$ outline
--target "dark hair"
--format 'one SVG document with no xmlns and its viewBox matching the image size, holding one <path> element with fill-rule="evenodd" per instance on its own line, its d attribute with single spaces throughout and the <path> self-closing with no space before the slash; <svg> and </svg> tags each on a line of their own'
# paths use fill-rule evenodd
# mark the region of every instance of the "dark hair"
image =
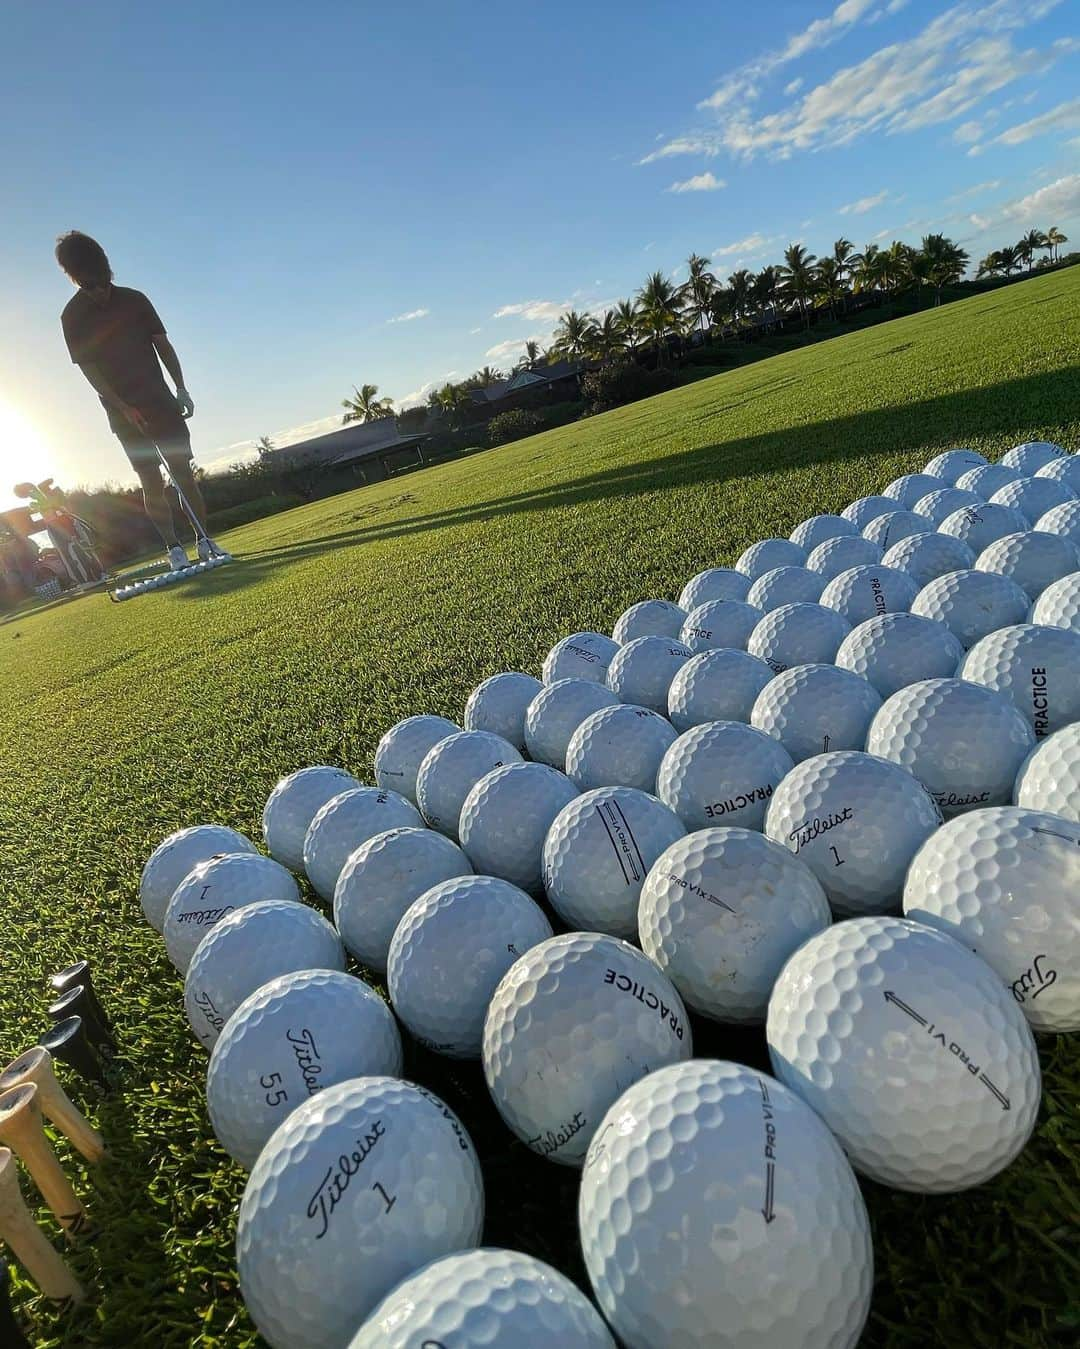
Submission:
<svg viewBox="0 0 1080 1349">
<path fill-rule="evenodd" d="M 61 235 L 56 241 L 55 254 L 58 264 L 77 286 L 100 286 L 110 283 L 113 275 L 106 252 L 97 241 L 80 231 L 73 230 Z"/>
</svg>

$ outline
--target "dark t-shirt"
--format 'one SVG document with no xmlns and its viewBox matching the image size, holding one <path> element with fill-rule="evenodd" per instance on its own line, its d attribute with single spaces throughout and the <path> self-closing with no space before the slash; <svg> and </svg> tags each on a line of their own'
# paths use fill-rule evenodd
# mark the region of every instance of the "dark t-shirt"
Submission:
<svg viewBox="0 0 1080 1349">
<path fill-rule="evenodd" d="M 165 327 L 148 298 L 142 293 L 131 288 L 112 286 L 105 304 L 97 304 L 82 290 L 77 291 L 63 311 L 61 319 L 64 336 L 72 361 L 80 365 L 95 365 L 122 401 L 144 411 L 173 401 L 151 340 L 154 335 L 166 333 Z"/>
</svg>

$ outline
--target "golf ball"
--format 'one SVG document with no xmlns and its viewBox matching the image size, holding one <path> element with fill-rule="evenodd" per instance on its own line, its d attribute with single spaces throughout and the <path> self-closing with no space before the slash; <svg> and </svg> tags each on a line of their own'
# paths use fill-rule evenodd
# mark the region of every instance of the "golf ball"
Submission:
<svg viewBox="0 0 1080 1349">
<path fill-rule="evenodd" d="M 825 585 L 825 579 L 818 573 L 801 566 L 780 566 L 760 575 L 751 585 L 747 598 L 748 604 L 755 607 L 764 614 L 787 603 L 815 603 Z"/>
<path fill-rule="evenodd" d="M 959 448 L 946 451 L 934 457 L 925 465 L 924 472 L 929 475 L 938 477 L 954 485 L 961 475 L 970 470 L 984 465 L 988 462 L 982 454 L 966 448 Z"/>
<path fill-rule="evenodd" d="M 508 741 L 521 753 L 526 749 L 524 729 L 525 716 L 529 704 L 542 688 L 541 682 L 528 674 L 516 672 L 504 672 L 489 677 L 481 682 L 470 694 L 464 713 L 463 724 L 466 730 L 490 732 Z"/>
<path fill-rule="evenodd" d="M 304 865 L 307 876 L 317 893 L 325 900 L 332 901 L 339 876 L 350 855 L 363 843 L 377 834 L 396 828 L 422 827 L 424 822 L 416 808 L 403 797 L 394 792 L 372 787 L 360 787 L 343 792 L 320 808 L 309 827 L 304 844 Z"/>
<path fill-rule="evenodd" d="M 143 867 L 139 888 L 140 903 L 147 922 L 158 932 L 162 932 L 168 905 L 177 887 L 196 866 L 219 854 L 256 853 L 255 845 L 243 835 L 230 828 L 209 824 L 188 827 L 170 834 L 154 850 Z"/>
<path fill-rule="evenodd" d="M 916 512 L 907 510 L 895 510 L 873 518 L 862 532 L 863 536 L 879 546 L 884 552 L 903 539 L 933 532 L 934 527 L 931 521 Z"/>
<path fill-rule="evenodd" d="M 1080 456 L 1074 453 L 1054 458 L 1037 470 L 1035 474 L 1035 478 L 1050 480 L 1061 484 L 1070 489 L 1074 497 L 1080 496 Z"/>
<path fill-rule="evenodd" d="M 835 664 L 860 675 L 870 682 L 883 699 L 900 689 L 920 680 L 953 674 L 964 655 L 964 648 L 945 624 L 911 613 L 889 613 L 868 620 L 854 628 L 841 644 L 836 654 Z"/>
<path fill-rule="evenodd" d="M 779 673 L 793 665 L 827 663 L 832 661 L 840 644 L 850 629 L 850 624 L 837 611 L 815 603 L 784 604 L 768 613 L 756 626 L 747 642 L 748 653 L 763 660 L 773 673 Z M 747 719 L 737 715 L 731 719 Z"/>
<path fill-rule="evenodd" d="M 699 605 L 720 599 L 743 600 L 751 582 L 744 574 L 731 568 L 711 568 L 696 575 L 687 582 L 679 596 L 679 605 L 688 613 Z"/>
<path fill-rule="evenodd" d="M 522 762 L 522 756 L 515 747 L 502 737 L 486 731 L 468 731 L 451 735 L 432 748 L 422 762 L 417 777 L 417 803 L 427 824 L 453 840 L 457 840 L 461 808 L 470 790 L 487 773 L 506 764 Z"/>
<path fill-rule="evenodd" d="M 656 777 L 663 755 L 676 738 L 675 728 L 664 717 L 648 708 L 627 704 L 620 704 L 591 714 L 576 730 L 570 740 L 566 756 L 566 773 L 580 790 L 609 786 L 627 786 L 650 792 L 655 791 Z"/>
<path fill-rule="evenodd" d="M 831 664 L 814 664 L 793 667 L 776 676 L 760 693 L 752 711 L 751 724 L 780 743 L 794 763 L 831 750 L 862 750 L 871 721 L 881 705 L 881 697 L 871 683 L 860 675 Z"/>
<path fill-rule="evenodd" d="M 1015 446 L 1002 456 L 1001 464 L 1015 469 L 1022 474 L 1033 474 L 1056 458 L 1066 456 L 1066 451 L 1060 446 L 1052 442 L 1038 441 L 1030 441 Z"/>
<path fill-rule="evenodd" d="M 1026 592 L 1012 580 L 994 573 L 981 572 L 973 569 L 947 573 L 927 583 L 912 602 L 910 613 L 945 624 L 964 648 L 970 648 L 982 637 L 999 628 L 1023 622 L 1031 605 Z"/>
<path fill-rule="evenodd" d="M 696 655 L 712 649 L 745 648 L 748 637 L 763 616 L 761 609 L 745 601 L 721 599 L 704 603 L 691 610 L 679 634 L 679 641 Z"/>
<path fill-rule="evenodd" d="M 750 545 L 741 555 L 736 563 L 736 569 L 752 581 L 769 571 L 782 566 L 803 566 L 806 561 L 806 553 L 803 548 L 786 539 L 776 538 L 769 538 Z"/>
<path fill-rule="evenodd" d="M 905 474 L 895 479 L 884 488 L 882 495 L 895 499 L 901 508 L 907 510 L 916 510 L 918 501 L 928 494 L 940 489 L 942 480 L 938 476 L 925 473 Z"/>
<path fill-rule="evenodd" d="M 842 518 L 849 520 L 861 533 L 872 520 L 879 516 L 896 510 L 896 501 L 892 498 L 881 495 L 870 495 L 853 501 L 841 512 Z"/>
<path fill-rule="evenodd" d="M 646 707 L 661 713 L 666 712 L 668 692 L 672 681 L 679 669 L 694 653 L 686 646 L 676 640 L 655 636 L 647 636 L 632 640 L 619 651 L 610 664 L 607 677 L 608 686 L 622 702 Z"/>
<path fill-rule="evenodd" d="M 777 785 L 794 766 L 790 755 L 775 739 L 752 727 L 732 721 L 716 721 L 697 726 L 681 734 L 665 753 L 657 777 L 657 794 L 680 818 L 690 831 L 721 823 L 761 830 L 767 804 Z"/>
<path fill-rule="evenodd" d="M 1036 521 L 1035 528 L 1042 532 L 1054 533 L 1068 539 L 1075 544 L 1080 545 L 1080 500 L 1075 500 L 1052 508 Z"/>
<path fill-rule="evenodd" d="M 202 939 L 218 922 L 234 911 L 257 901 L 275 899 L 299 902 L 301 894 L 291 873 L 278 863 L 254 852 L 217 855 L 196 865 L 175 890 L 166 911 L 163 933 L 169 958 L 179 971 L 184 972 Z"/>
<path fill-rule="evenodd" d="M 911 535 L 890 547 L 882 558 L 882 564 L 910 575 L 920 588 L 939 576 L 949 572 L 974 567 L 975 556 L 969 547 L 958 539 L 936 532 Z"/>
<path fill-rule="evenodd" d="M 998 489 L 990 498 L 991 502 L 1018 510 L 1032 524 L 1051 508 L 1076 498 L 1076 493 L 1064 485 L 1049 478 L 1031 477 L 1019 477 Z"/>
<path fill-rule="evenodd" d="M 416 778 L 421 762 L 434 745 L 460 729 L 456 724 L 443 717 L 431 715 L 417 715 L 399 722 L 383 735 L 377 747 L 374 759 L 374 773 L 377 786 L 394 791 L 416 805 Z"/>
<path fill-rule="evenodd" d="M 992 543 L 1005 535 L 1026 531 L 1029 527 L 1026 517 L 1012 508 L 988 502 L 975 506 L 964 507 L 952 513 L 939 526 L 940 532 L 958 539 L 969 547 L 976 556 Z"/>
<path fill-rule="evenodd" d="M 945 487 L 929 493 L 917 502 L 914 509 L 921 515 L 925 516 L 937 529 L 949 515 L 961 508 L 980 505 L 985 498 L 971 490 L 963 490 L 959 487 Z"/>
<path fill-rule="evenodd" d="M 465 800 L 460 817 L 460 843 L 476 872 L 499 877 L 529 892 L 538 893 L 542 886 L 541 853 L 548 828 L 561 809 L 578 794 L 578 788 L 562 773 L 544 764 L 520 763 L 493 769 L 472 788 Z M 593 716 L 604 715 L 605 709 Z"/>
<path fill-rule="evenodd" d="M 668 698 L 668 715 L 672 725 L 678 733 L 708 721 L 727 720 L 748 722 L 756 696 L 772 677 L 773 671 L 767 663 L 740 650 L 722 649 L 696 655 L 682 667 L 672 682 Z"/>
<path fill-rule="evenodd" d="M 1064 628 L 1080 634 L 1080 571 L 1075 571 L 1053 582 L 1044 589 L 1032 608 L 1030 616 L 1032 622 L 1036 624 Z"/>
<path fill-rule="evenodd" d="M 665 600 L 651 599 L 634 604 L 622 613 L 614 625 L 612 637 L 620 646 L 638 638 L 649 636 L 668 638 L 676 638 L 686 619 L 686 612 L 681 606 Z"/>
<path fill-rule="evenodd" d="M 826 586 L 820 598 L 821 605 L 837 610 L 850 624 L 855 625 L 880 614 L 908 610 L 919 590 L 917 583 L 903 572 L 878 564 L 852 567 L 832 579 Z"/>
<path fill-rule="evenodd" d="M 530 758 L 564 771 L 568 743 L 574 732 L 588 716 L 604 707 L 619 704 L 616 695 L 604 685 L 593 681 L 566 679 L 547 684 L 528 706 L 525 724 L 525 738 Z"/>
<path fill-rule="evenodd" d="M 582 679 L 600 683 L 604 682 L 608 665 L 619 645 L 606 635 L 593 632 L 579 632 L 561 639 L 548 653 L 543 663 L 542 674 L 544 684 L 567 678 Z"/>
<path fill-rule="evenodd" d="M 273 858 L 294 872 L 303 871 L 303 846 L 308 827 L 318 810 L 332 798 L 347 790 L 361 785 L 357 779 L 343 769 L 327 766 L 315 766 L 299 770 L 281 779 L 270 794 L 262 814 L 262 827 L 268 850 Z"/>
<path fill-rule="evenodd" d="M 1032 530 L 1005 536 L 991 544 L 980 554 L 975 563 L 975 569 L 1007 576 L 1024 589 L 1030 600 L 1035 601 L 1052 582 L 1080 569 L 1080 546 L 1059 535 Z"/>
<path fill-rule="evenodd" d="M 1021 476 L 1017 470 L 1001 463 L 981 465 L 964 473 L 957 481 L 956 486 L 961 489 L 965 489 L 979 498 L 988 501 L 1002 487 Z M 973 504 L 969 502 L 958 504 Z"/>
<path fill-rule="evenodd" d="M 1039 742 L 1020 766 L 1015 782 L 1013 799 L 1017 805 L 1031 810 L 1052 813 L 1080 823 L 1080 722 L 1074 722 Z"/>
<path fill-rule="evenodd" d="M 852 536 L 841 536 L 827 540 L 815 547 L 808 556 L 806 563 L 807 568 L 821 575 L 828 581 L 852 567 L 863 565 L 870 565 L 880 562 L 882 555 L 881 547 L 857 534 Z"/>
<path fill-rule="evenodd" d="M 856 536 L 858 531 L 853 523 L 836 514 L 822 514 L 808 518 L 795 527 L 789 537 L 791 541 L 809 553 L 820 544 L 831 538 L 845 536 Z"/>
<path fill-rule="evenodd" d="M 1063 628 L 1031 624 L 1019 624 L 990 633 L 970 648 L 956 673 L 958 677 L 984 685 L 1008 697 L 1027 719 L 1040 739 L 1080 717 L 1080 635 Z"/>
</svg>

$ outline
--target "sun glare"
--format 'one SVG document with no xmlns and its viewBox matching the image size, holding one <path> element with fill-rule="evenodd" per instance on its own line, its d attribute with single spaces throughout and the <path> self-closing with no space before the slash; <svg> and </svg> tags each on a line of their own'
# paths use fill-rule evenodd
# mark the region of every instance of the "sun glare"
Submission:
<svg viewBox="0 0 1080 1349">
<path fill-rule="evenodd" d="M 0 395 L 0 509 L 5 509 L 17 503 L 12 490 L 15 483 L 28 480 L 37 481 L 56 474 L 58 470 L 55 454 L 51 451 L 40 431 L 27 416 L 10 401 Z"/>
</svg>

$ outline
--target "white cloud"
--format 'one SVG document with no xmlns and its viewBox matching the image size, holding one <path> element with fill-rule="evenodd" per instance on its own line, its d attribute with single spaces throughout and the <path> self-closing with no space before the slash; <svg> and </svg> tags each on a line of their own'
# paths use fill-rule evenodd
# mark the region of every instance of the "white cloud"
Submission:
<svg viewBox="0 0 1080 1349">
<path fill-rule="evenodd" d="M 744 238 L 712 250 L 711 257 L 716 258 L 759 254 L 775 240 L 758 233 L 754 233 Z"/>
<path fill-rule="evenodd" d="M 1076 218 L 1080 213 L 1080 173 L 1074 173 L 1057 179 L 1023 198 L 1005 205 L 1001 213 L 1004 218 L 1019 221 L 1044 228 L 1066 219 Z"/>
<path fill-rule="evenodd" d="M 726 182 L 721 179 L 717 179 L 712 172 L 705 172 L 688 179 L 672 183 L 667 190 L 672 193 L 705 192 L 718 190 L 726 187 Z"/>
<path fill-rule="evenodd" d="M 977 120 L 969 120 L 956 127 L 952 134 L 952 140 L 958 144 L 969 144 L 977 142 L 981 139 L 983 132 L 983 124 Z"/>
<path fill-rule="evenodd" d="M 401 323 L 414 321 L 425 317 L 429 315 L 431 311 L 427 308 L 418 308 L 418 309 L 401 314 L 386 321 L 391 324 Z"/>
<path fill-rule="evenodd" d="M 1002 180 L 997 179 L 980 182 L 950 196 L 947 201 L 951 204 L 995 190 L 1002 186 Z"/>
<path fill-rule="evenodd" d="M 509 339 L 493 346 L 484 353 L 485 358 L 500 361 L 519 356 L 524 350 L 527 339 Z M 531 340 L 542 340 L 537 337 Z"/>
<path fill-rule="evenodd" d="M 879 240 L 887 238 L 894 232 L 890 229 L 886 229 L 879 231 L 873 236 L 874 240 Z"/>
<path fill-rule="evenodd" d="M 469 330 L 470 335 L 477 335 L 482 331 L 482 327 L 475 327 Z"/>
<path fill-rule="evenodd" d="M 804 79 L 800 76 L 793 79 L 784 86 L 784 94 L 790 96 L 798 92 L 804 83 Z"/>
<path fill-rule="evenodd" d="M 989 143 L 1010 146 L 1021 144 L 1048 131 L 1067 130 L 1080 126 L 1080 97 L 1061 103 L 1044 113 L 1028 121 L 1009 128 L 997 136 Z"/>
<path fill-rule="evenodd" d="M 642 165 L 666 158 L 684 155 L 699 155 L 711 157 L 719 153 L 719 148 L 706 136 L 685 136 L 674 138 L 659 149 L 648 154 L 636 162 Z"/>
<path fill-rule="evenodd" d="M 887 190 L 883 190 L 873 195 L 861 198 L 838 208 L 838 213 L 842 215 L 854 214 L 859 215 L 866 213 L 885 202 L 889 195 Z"/>
<path fill-rule="evenodd" d="M 570 306 L 568 302 L 539 301 L 535 300 L 504 305 L 494 312 L 492 318 L 519 317 L 531 322 L 540 321 L 553 321 Z"/>
</svg>

